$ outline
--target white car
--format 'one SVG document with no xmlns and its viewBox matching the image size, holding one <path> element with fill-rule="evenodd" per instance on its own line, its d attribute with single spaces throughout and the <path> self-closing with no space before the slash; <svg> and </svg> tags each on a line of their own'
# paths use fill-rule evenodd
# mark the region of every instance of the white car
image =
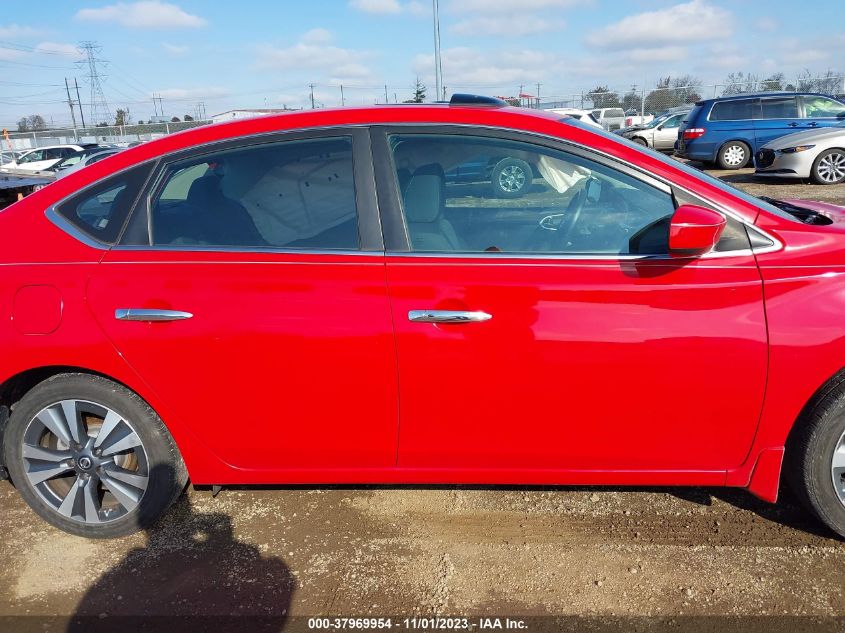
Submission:
<svg viewBox="0 0 845 633">
<path fill-rule="evenodd" d="M 589 125 L 597 127 L 602 127 L 600 123 L 595 119 L 591 111 L 574 108 L 555 108 L 547 110 L 552 113 L 567 115 Z"/>
<path fill-rule="evenodd" d="M 605 130 L 612 131 L 622 128 L 625 124 L 625 111 L 621 108 L 617 107 L 615 108 L 601 108 L 592 110 L 592 115 L 601 125 Z"/>
<path fill-rule="evenodd" d="M 82 145 L 74 144 L 66 144 L 62 145 L 55 145 L 36 148 L 23 153 L 17 160 L 2 164 L 4 170 L 27 171 L 39 171 L 47 169 L 59 161 L 75 153 L 84 149 L 95 145 L 96 144 L 86 144 Z"/>
</svg>

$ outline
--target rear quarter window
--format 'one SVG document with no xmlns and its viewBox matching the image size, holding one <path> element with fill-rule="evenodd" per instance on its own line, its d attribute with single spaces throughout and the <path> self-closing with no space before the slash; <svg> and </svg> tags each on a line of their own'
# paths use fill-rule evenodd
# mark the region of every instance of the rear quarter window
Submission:
<svg viewBox="0 0 845 633">
<path fill-rule="evenodd" d="M 712 121 L 728 121 L 747 120 L 754 119 L 759 117 L 759 100 L 755 99 L 741 99 L 736 100 L 716 102 L 713 106 L 709 118 Z"/>
<path fill-rule="evenodd" d="M 149 166 L 141 165 L 105 179 L 60 202 L 55 208 L 58 214 L 86 235 L 106 244 L 115 244 L 133 206 L 149 174 Z"/>
</svg>

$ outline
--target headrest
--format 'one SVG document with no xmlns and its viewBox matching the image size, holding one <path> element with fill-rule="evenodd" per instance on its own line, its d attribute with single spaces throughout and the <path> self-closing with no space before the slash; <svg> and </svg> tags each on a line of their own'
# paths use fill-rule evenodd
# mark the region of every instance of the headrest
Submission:
<svg viewBox="0 0 845 633">
<path fill-rule="evenodd" d="M 419 167 L 411 177 L 405 189 L 403 198 L 406 221 L 411 223 L 426 222 L 433 222 L 437 220 L 441 213 L 444 201 L 444 191 L 445 179 L 442 167 L 438 164 L 430 164 Z"/>
</svg>

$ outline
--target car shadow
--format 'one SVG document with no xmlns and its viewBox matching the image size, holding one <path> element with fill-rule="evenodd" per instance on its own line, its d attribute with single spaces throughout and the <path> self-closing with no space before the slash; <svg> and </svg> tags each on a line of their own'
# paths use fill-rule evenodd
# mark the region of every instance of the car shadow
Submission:
<svg viewBox="0 0 845 633">
<path fill-rule="evenodd" d="M 258 547 L 235 538 L 231 516 L 220 513 L 200 513 L 195 510 L 187 494 L 183 494 L 161 522 L 145 529 L 148 539 L 146 545 L 130 551 L 91 586 L 79 603 L 67 626 L 68 632 L 130 630 L 165 630 L 169 631 L 252 630 L 274 632 L 283 630 L 296 584 L 294 576 L 281 558 L 263 555 Z"/>
</svg>

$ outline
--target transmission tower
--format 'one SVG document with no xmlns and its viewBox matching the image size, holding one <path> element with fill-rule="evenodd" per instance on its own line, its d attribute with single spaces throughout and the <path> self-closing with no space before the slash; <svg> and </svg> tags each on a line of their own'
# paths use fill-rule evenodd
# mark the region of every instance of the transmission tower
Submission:
<svg viewBox="0 0 845 633">
<path fill-rule="evenodd" d="M 100 65 L 104 65 L 108 62 L 98 56 L 102 48 L 95 42 L 91 41 L 82 41 L 77 49 L 85 58 L 75 63 L 85 72 L 85 78 L 89 84 L 90 92 L 90 119 L 93 125 L 101 123 L 109 124 L 112 118 L 112 114 L 103 91 L 102 84 L 106 76 L 100 71 Z"/>
</svg>

